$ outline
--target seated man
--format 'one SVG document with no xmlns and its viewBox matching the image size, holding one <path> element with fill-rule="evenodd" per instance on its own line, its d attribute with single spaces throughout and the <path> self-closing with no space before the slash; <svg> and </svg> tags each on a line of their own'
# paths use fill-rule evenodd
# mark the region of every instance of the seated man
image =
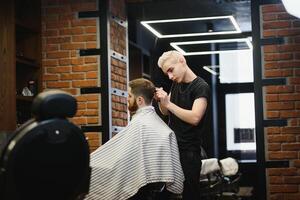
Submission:
<svg viewBox="0 0 300 200">
<path fill-rule="evenodd" d="M 87 199 L 120 200 L 129 198 L 136 194 L 140 188 L 150 183 L 155 183 L 160 182 L 166 183 L 166 189 L 171 192 L 178 194 L 182 193 L 184 177 L 180 163 L 176 138 L 174 133 L 160 118 L 156 113 L 154 109 L 151 105 L 155 90 L 153 83 L 145 79 L 136 79 L 129 82 L 128 101 L 128 109 L 134 114 L 129 124 L 115 136 L 91 154 L 91 160 L 92 174 L 90 188 L 90 192 Z"/>
</svg>

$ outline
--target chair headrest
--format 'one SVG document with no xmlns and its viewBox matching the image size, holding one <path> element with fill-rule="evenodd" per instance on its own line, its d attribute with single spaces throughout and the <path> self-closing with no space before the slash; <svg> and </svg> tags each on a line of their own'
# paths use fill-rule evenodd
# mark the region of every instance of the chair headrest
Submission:
<svg viewBox="0 0 300 200">
<path fill-rule="evenodd" d="M 222 171 L 225 176 L 231 176 L 237 174 L 239 168 L 237 160 L 236 160 L 233 158 L 230 157 L 220 160 L 220 163 Z"/>
<path fill-rule="evenodd" d="M 216 158 L 211 158 L 209 159 L 203 159 L 202 161 L 202 165 L 200 173 L 200 175 L 205 176 L 203 175 L 207 175 L 209 174 L 220 170 L 220 165 L 219 167 L 218 159 Z"/>
<path fill-rule="evenodd" d="M 37 95 L 34 100 L 32 106 L 32 112 L 38 120 L 42 120 L 59 117 L 60 118 L 73 117 L 75 114 L 77 110 L 77 102 L 75 98 L 69 94 L 63 91 L 59 90 L 50 90 L 41 93 Z"/>
</svg>

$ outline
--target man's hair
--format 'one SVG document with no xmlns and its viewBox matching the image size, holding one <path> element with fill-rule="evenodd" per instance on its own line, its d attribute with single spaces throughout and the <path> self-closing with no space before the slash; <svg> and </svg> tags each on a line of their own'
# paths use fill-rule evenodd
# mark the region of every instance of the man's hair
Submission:
<svg viewBox="0 0 300 200">
<path fill-rule="evenodd" d="M 129 87 L 131 88 L 131 92 L 132 92 L 134 96 L 142 96 L 144 99 L 146 104 L 151 104 L 152 100 L 154 96 L 155 91 L 155 87 L 153 83 L 150 81 L 146 79 L 142 78 L 137 78 L 139 79 L 135 79 L 129 82 Z"/>
<path fill-rule="evenodd" d="M 180 60 L 178 59 L 180 58 L 184 58 L 184 57 L 180 52 L 173 50 L 165 52 L 159 57 L 158 61 L 158 65 L 161 69 L 162 68 L 164 64 L 167 60 L 174 59 L 176 61 Z"/>
</svg>

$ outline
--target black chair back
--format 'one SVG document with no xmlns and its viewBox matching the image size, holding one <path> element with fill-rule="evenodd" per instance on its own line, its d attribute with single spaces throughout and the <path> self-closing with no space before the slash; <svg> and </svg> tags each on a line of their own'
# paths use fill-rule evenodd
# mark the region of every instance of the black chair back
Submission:
<svg viewBox="0 0 300 200">
<path fill-rule="evenodd" d="M 0 199 L 7 200 L 32 200 L 37 199 L 50 200 L 71 200 L 84 198 L 85 194 L 87 194 L 89 190 L 90 175 L 91 171 L 89 165 L 89 147 L 85 137 L 81 130 L 66 118 L 71 117 L 75 115 L 77 108 L 76 99 L 70 95 L 61 91 L 49 91 L 40 94 L 35 98 L 32 107 L 32 111 L 35 117 L 27 122 L 13 133 L 13 135 L 5 146 L 0 156 Z"/>
</svg>

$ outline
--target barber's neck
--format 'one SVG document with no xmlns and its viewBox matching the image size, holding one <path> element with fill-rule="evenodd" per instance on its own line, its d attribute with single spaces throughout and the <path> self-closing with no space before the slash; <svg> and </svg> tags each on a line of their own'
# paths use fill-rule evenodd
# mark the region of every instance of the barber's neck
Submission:
<svg viewBox="0 0 300 200">
<path fill-rule="evenodd" d="M 183 80 L 184 83 L 189 83 L 193 81 L 193 80 L 197 78 L 197 76 L 187 65 L 187 67 Z"/>
</svg>

